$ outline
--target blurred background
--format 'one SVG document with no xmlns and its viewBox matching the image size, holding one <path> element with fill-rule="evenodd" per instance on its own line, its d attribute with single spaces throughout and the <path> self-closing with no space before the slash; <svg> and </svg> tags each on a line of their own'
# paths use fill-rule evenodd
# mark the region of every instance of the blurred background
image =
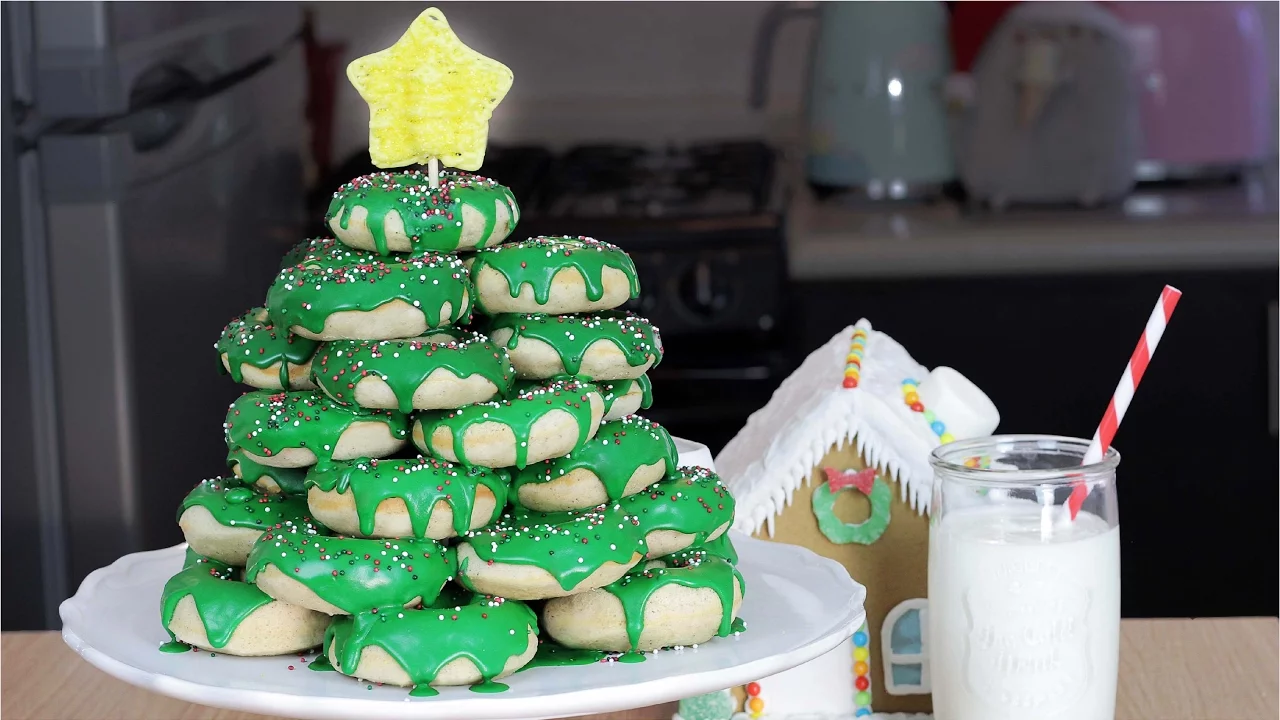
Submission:
<svg viewBox="0 0 1280 720">
<path fill-rule="evenodd" d="M 517 83 L 495 114 L 484 173 L 513 188 L 524 212 L 517 234 L 589 234 L 624 246 L 640 267 L 643 296 L 634 308 L 661 326 L 668 357 L 654 373 L 654 420 L 718 450 L 811 349 L 862 316 L 903 343 L 922 364 L 954 366 L 981 386 L 1002 410 L 1002 431 L 1091 435 L 1160 287 L 1171 282 L 1186 293 L 1120 435 L 1125 616 L 1276 615 L 1277 456 L 1277 4 L 1273 2 L 1135 3 L 459 3 L 439 3 L 463 41 L 514 69 Z M 344 78 L 348 61 L 390 45 L 425 6 L 420 3 L 7 2 L 3 4 L 3 501 L 3 629 L 58 627 L 57 606 L 88 572 L 126 553 L 181 542 L 174 509 L 195 481 L 224 472 L 221 418 L 240 388 L 219 373 L 211 346 L 226 321 L 261 301 L 282 253 L 299 238 L 318 233 L 331 190 L 368 170 L 366 107 Z"/>
</svg>

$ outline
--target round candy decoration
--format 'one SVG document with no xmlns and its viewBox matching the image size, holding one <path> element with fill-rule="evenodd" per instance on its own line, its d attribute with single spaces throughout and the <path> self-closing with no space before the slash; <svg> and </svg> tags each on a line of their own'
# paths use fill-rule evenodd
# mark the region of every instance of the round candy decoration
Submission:
<svg viewBox="0 0 1280 720">
<path fill-rule="evenodd" d="M 540 379 L 570 375 L 589 380 L 616 380 L 637 378 L 659 363 L 662 357 L 662 346 L 657 329 L 645 319 L 628 312 L 608 312 L 597 314 L 551 316 L 542 314 L 508 314 L 495 317 L 490 325 L 490 333 L 495 343 L 505 346 L 520 378 Z"/>
<path fill-rule="evenodd" d="M 339 615 L 385 608 L 413 607 L 434 602 L 447 581 L 453 579 L 456 567 L 454 553 L 432 540 L 398 539 L 394 540 L 307 536 L 281 529 L 266 531 L 258 541 L 248 558 L 245 579 L 276 599 L 330 615 Z"/>
<path fill-rule="evenodd" d="M 892 491 L 884 479 L 879 477 L 873 468 L 840 471 L 832 468 L 824 468 L 828 481 L 817 486 L 812 495 L 812 507 L 820 529 L 831 542 L 839 544 L 854 543 L 868 545 L 878 540 L 890 524 Z M 867 496 L 871 504 L 871 515 L 862 523 L 845 523 L 837 517 L 834 510 L 837 493 L 848 488 L 855 488 Z"/>
<path fill-rule="evenodd" d="M 602 424 L 595 437 L 579 450 L 526 467 L 515 476 L 512 487 L 518 504 L 536 511 L 559 511 L 589 508 L 639 492 L 675 470 L 678 452 L 669 433 L 659 425 L 638 416 L 630 417 Z"/>
<path fill-rule="evenodd" d="M 492 180 L 466 172 L 446 170 L 439 173 L 439 187 L 432 190 L 426 173 L 413 170 L 404 172 L 379 172 L 357 178 L 343 185 L 335 192 L 325 217 L 327 224 L 341 242 L 354 248 L 378 253 L 431 251 L 452 252 L 501 244 L 514 228 L 520 214 L 515 199 L 509 189 Z"/>
<path fill-rule="evenodd" d="M 468 320 L 472 312 L 467 270 L 457 256 L 432 253 L 384 257 L 351 249 L 331 239 L 315 239 L 301 261 L 280 271 L 268 292 L 267 305 L 272 321 L 296 334 L 316 340 L 357 339 L 389 339 L 415 337 L 428 330 Z"/>
<path fill-rule="evenodd" d="M 506 504 L 509 477 L 505 471 L 459 465 L 433 458 L 418 457 L 412 460 L 362 458 L 315 467 L 307 475 L 309 508 L 318 520 L 338 533 L 368 537 L 390 538 L 407 537 L 441 539 L 457 536 L 495 521 Z"/>
<path fill-rule="evenodd" d="M 162 591 L 161 606 L 162 625 L 174 641 L 160 648 L 167 651 L 186 650 L 179 642 L 220 653 L 239 656 L 265 656 L 297 653 L 320 645 L 329 623 L 328 616 L 302 607 L 277 601 L 253 585 L 239 580 L 239 571 L 217 561 L 193 563 L 168 580 Z"/>
<path fill-rule="evenodd" d="M 261 389 L 310 389 L 314 387 L 310 376 L 312 358 L 318 345 L 316 341 L 297 336 L 282 328 L 277 328 L 270 322 L 266 308 L 256 307 L 228 323 L 215 345 L 223 369 L 236 381 Z"/>
<path fill-rule="evenodd" d="M 640 295 L 636 267 L 630 257 L 616 246 L 587 237 L 543 236 L 480 251 L 474 257 L 471 267 L 477 310 L 492 315 L 503 313 L 541 313 L 554 314 L 592 312 L 615 308 Z"/>
<path fill-rule="evenodd" d="M 303 498 L 256 493 L 236 477 L 206 479 L 194 487 L 181 503 L 177 515 L 179 525 L 189 546 L 201 555 L 232 565 L 242 566 L 257 539 L 268 529 L 286 524 L 295 525 L 314 535 L 318 529 L 310 521 L 310 512 Z"/>
<path fill-rule="evenodd" d="M 353 459 L 359 457 L 383 457 L 393 454 L 405 444 L 408 421 L 403 414 L 394 411 L 345 408 L 313 390 L 282 393 L 255 391 L 243 395 L 230 405 L 224 424 L 224 431 L 229 451 L 241 451 L 243 456 L 260 464 L 275 467 L 306 467 L 323 461 Z"/>
<path fill-rule="evenodd" d="M 315 381 L 323 392 L 338 403 L 376 409 L 398 409 L 402 411 L 452 409 L 507 396 L 516 375 L 506 352 L 479 333 L 449 328 L 415 338 L 398 340 L 337 340 L 322 345 L 313 363 Z"/>
<path fill-rule="evenodd" d="M 447 412 L 425 412 L 417 415 L 412 430 L 412 442 L 424 453 L 453 462 L 492 468 L 515 467 L 522 468 L 548 458 L 561 456 L 579 449 L 596 434 L 603 415 L 603 403 L 598 389 L 593 385 L 573 380 L 564 380 L 521 389 L 509 399 L 478 404 Z"/>
<path fill-rule="evenodd" d="M 524 600 L 531 600 L 565 596 L 609 584 L 622 576 L 642 558 L 645 547 L 642 535 L 634 520 L 615 506 L 601 506 L 587 510 L 558 513 L 509 512 L 493 525 L 468 533 L 458 547 L 459 576 L 463 585 L 477 592 Z"/>
<path fill-rule="evenodd" d="M 657 558 L 674 553 L 694 545 L 704 545 L 715 540 L 728 530 L 734 517 L 735 502 L 718 475 L 706 468 L 685 466 L 673 474 L 638 493 L 621 499 L 621 506 L 636 519 L 645 534 L 648 547 L 647 558 Z"/>
<path fill-rule="evenodd" d="M 491 692 L 505 690 L 507 686 L 493 681 L 514 673 L 531 660 L 538 649 L 538 626 L 535 613 L 525 604 L 512 600 L 477 595 L 460 605 L 391 612 L 363 612 L 347 617 L 335 618 L 324 638 L 324 648 L 331 665 L 341 673 L 367 681 L 413 688 L 412 696 L 432 696 L 438 693 L 431 686 L 474 685 L 474 691 Z"/>
</svg>

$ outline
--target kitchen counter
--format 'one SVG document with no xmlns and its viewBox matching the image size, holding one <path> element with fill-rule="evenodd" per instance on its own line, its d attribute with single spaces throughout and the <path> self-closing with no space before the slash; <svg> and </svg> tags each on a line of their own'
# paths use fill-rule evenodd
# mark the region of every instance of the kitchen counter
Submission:
<svg viewBox="0 0 1280 720">
<path fill-rule="evenodd" d="M 853 202 L 838 197 L 818 203 L 804 184 L 798 185 L 788 211 L 789 276 L 795 281 L 952 276 L 1051 274 L 1057 275 L 1184 270 L 1223 270 L 1276 269 L 1280 259 L 1280 222 L 1276 212 L 1277 187 L 1270 173 L 1261 173 L 1236 185 L 1194 190 L 1172 189 L 1137 191 L 1121 203 L 1098 209 L 1024 209 L 966 212 L 952 202 L 920 204 Z"/>
<path fill-rule="evenodd" d="M 1280 712 L 1277 618 L 1239 619 L 1159 620 L 1127 620 L 1122 622 L 1121 659 L 1116 720 L 1274 720 Z M 0 636 L 2 678 L 0 714 L 7 720 L 63 719 L 102 720 L 113 718 L 136 720 L 267 720 L 262 716 L 200 706 L 150 693 L 108 676 L 75 655 L 55 632 L 8 632 Z M 590 717 L 596 720 L 669 720 L 675 708 L 674 702 L 647 708 Z"/>
</svg>

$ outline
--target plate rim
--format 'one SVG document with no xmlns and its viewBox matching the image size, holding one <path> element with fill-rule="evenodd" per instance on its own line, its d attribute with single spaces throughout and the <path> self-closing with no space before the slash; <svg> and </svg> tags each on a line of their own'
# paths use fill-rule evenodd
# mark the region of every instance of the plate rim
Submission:
<svg viewBox="0 0 1280 720">
<path fill-rule="evenodd" d="M 821 656 L 848 639 L 865 620 L 865 588 L 851 578 L 843 566 L 804 547 L 751 538 L 734 531 L 734 545 L 767 544 L 784 552 L 797 552 L 799 561 L 847 583 L 851 592 L 842 613 L 816 640 L 783 653 L 766 656 L 728 668 L 673 675 L 626 685 L 627 692 L 601 696 L 598 688 L 579 688 L 565 693 L 508 699 L 485 696 L 424 702 L 395 702 L 379 699 L 325 697 L 322 702 L 295 707 L 308 697 L 282 691 L 247 689 L 218 693 L 226 688 L 145 670 L 117 658 L 85 641 L 74 628 L 84 620 L 82 607 L 105 578 L 125 571 L 146 560 L 162 560 L 185 553 L 186 544 L 129 554 L 88 574 L 75 593 L 59 605 L 63 640 L 86 661 L 115 678 L 153 692 L 196 704 L 249 712 L 269 712 L 299 717 L 339 720 L 357 715 L 368 720 L 387 719 L 464 717 L 512 720 L 540 720 L 623 710 L 672 701 L 774 675 Z M 715 675 L 715 685 L 692 693 L 683 688 L 705 675 Z M 645 697 L 642 705 L 626 698 Z"/>
</svg>

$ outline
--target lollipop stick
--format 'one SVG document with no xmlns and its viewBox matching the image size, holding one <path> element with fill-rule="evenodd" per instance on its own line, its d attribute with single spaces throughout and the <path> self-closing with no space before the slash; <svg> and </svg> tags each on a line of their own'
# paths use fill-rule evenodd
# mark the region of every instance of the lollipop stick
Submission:
<svg viewBox="0 0 1280 720">
<path fill-rule="evenodd" d="M 429 187 L 433 190 L 439 189 L 439 160 L 436 158 L 430 158 L 428 161 L 428 171 Z"/>
</svg>

